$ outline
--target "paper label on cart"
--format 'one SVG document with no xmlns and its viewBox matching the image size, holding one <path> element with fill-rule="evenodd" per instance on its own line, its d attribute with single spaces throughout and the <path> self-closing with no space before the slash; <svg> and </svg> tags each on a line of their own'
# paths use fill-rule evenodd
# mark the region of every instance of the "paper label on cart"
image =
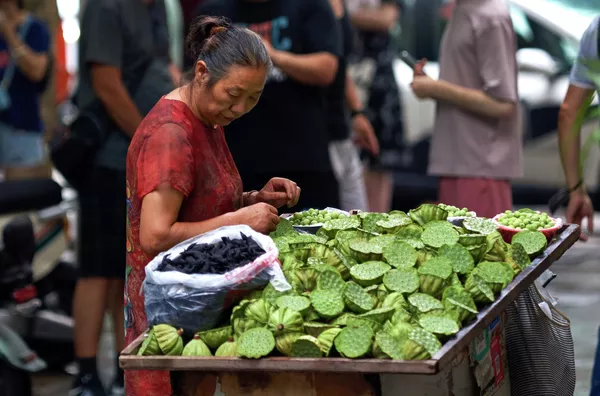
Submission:
<svg viewBox="0 0 600 396">
<path fill-rule="evenodd" d="M 498 386 L 504 379 L 504 373 L 502 361 L 502 352 L 501 341 L 499 336 L 492 338 L 490 347 L 491 351 L 490 350 L 492 364 L 494 373 L 495 385 Z"/>
<path fill-rule="evenodd" d="M 483 330 L 473 341 L 472 345 L 474 358 L 479 361 L 484 359 L 489 350 L 490 338 L 490 334 L 488 329 Z"/>
</svg>

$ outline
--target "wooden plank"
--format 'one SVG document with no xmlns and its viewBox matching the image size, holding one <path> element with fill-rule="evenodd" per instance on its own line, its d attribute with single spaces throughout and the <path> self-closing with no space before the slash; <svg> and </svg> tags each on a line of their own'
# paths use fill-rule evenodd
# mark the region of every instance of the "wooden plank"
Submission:
<svg viewBox="0 0 600 396">
<path fill-rule="evenodd" d="M 145 338 L 147 331 L 139 336 L 128 346 L 122 351 L 122 355 L 135 355 L 137 351 L 143 342 Z"/>
<path fill-rule="evenodd" d="M 138 337 L 120 356 L 120 366 L 126 370 L 154 370 L 220 372 L 284 372 L 363 373 L 416 374 L 436 374 L 444 368 L 487 326 L 496 318 L 525 290 L 547 269 L 567 251 L 578 239 L 580 231 L 578 225 L 570 225 L 562 228 L 555 239 L 541 256 L 535 259 L 529 267 L 515 278 L 512 283 L 505 288 L 495 302 L 480 312 L 475 321 L 460 331 L 457 336 L 446 343 L 433 359 L 421 361 L 398 361 L 375 359 L 360 359 L 326 358 L 317 359 L 301 358 L 275 357 L 253 360 L 233 358 L 210 357 L 204 358 L 192 357 L 148 356 L 136 356 L 135 354 L 143 340 L 143 336 Z"/>
<path fill-rule="evenodd" d="M 562 228 L 560 233 L 544 252 L 542 256 L 536 258 L 531 265 L 514 278 L 512 283 L 505 288 L 493 303 L 481 311 L 474 322 L 470 325 L 464 328 L 452 339 L 445 343 L 441 350 L 432 358 L 438 361 L 440 371 L 449 364 L 456 355 L 470 344 L 473 339 L 478 335 L 494 320 L 524 291 L 546 270 L 556 261 L 579 239 L 580 229 L 578 225 L 570 225 Z"/>
</svg>

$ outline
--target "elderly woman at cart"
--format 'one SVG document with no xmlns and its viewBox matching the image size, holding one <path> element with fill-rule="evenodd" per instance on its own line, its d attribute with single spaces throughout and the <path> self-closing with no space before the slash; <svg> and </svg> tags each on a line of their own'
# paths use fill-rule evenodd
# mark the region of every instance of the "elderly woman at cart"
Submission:
<svg viewBox="0 0 600 396">
<path fill-rule="evenodd" d="M 259 191 L 243 192 L 242 181 L 225 140 L 223 127 L 250 111 L 257 103 L 262 93 L 271 64 L 268 53 L 260 37 L 247 29 L 232 26 L 226 19 L 201 17 L 193 25 L 187 38 L 189 51 L 196 60 L 192 81 L 162 98 L 144 120 L 133 137 L 127 157 L 127 192 L 128 212 L 127 235 L 126 326 L 126 344 L 131 343 L 147 329 L 143 297 L 140 292 L 144 276 L 144 267 L 158 254 L 189 238 L 223 226 L 245 224 L 262 234 L 275 230 L 279 220 L 277 207 L 294 206 L 299 201 L 300 189 L 294 182 L 281 178 L 273 178 Z M 163 396 L 172 394 L 168 373 L 139 371 L 126 374 L 126 394 L 132 396 Z"/>
</svg>

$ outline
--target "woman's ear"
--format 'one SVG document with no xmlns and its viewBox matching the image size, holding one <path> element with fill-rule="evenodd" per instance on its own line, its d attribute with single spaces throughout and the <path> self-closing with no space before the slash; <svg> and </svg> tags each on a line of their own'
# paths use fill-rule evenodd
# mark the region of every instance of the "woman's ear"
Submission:
<svg viewBox="0 0 600 396">
<path fill-rule="evenodd" d="M 207 81 L 209 76 L 208 75 L 208 69 L 206 63 L 200 60 L 196 62 L 195 69 L 195 78 L 194 78 L 197 82 L 201 84 Z"/>
</svg>

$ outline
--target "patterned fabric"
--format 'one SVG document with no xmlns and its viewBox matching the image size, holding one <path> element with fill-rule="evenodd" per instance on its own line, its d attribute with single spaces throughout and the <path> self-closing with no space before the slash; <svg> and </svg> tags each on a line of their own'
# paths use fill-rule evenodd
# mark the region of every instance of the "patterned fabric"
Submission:
<svg viewBox="0 0 600 396">
<path fill-rule="evenodd" d="M 183 102 L 163 98 L 142 122 L 131 143 L 127 159 L 127 273 L 125 297 L 126 341 L 127 346 L 146 330 L 147 324 L 144 306 L 144 299 L 141 287 L 145 276 L 144 268 L 153 258 L 140 249 L 139 234 L 141 206 L 143 198 L 161 185 L 166 184 L 179 191 L 185 196 L 178 218 L 179 222 L 200 222 L 239 209 L 242 201 L 242 182 L 225 140 L 222 127 L 214 129 L 203 124 Z M 169 372 L 136 371 L 126 373 L 126 390 L 128 396 L 166 396 L 171 394 Z"/>
</svg>

